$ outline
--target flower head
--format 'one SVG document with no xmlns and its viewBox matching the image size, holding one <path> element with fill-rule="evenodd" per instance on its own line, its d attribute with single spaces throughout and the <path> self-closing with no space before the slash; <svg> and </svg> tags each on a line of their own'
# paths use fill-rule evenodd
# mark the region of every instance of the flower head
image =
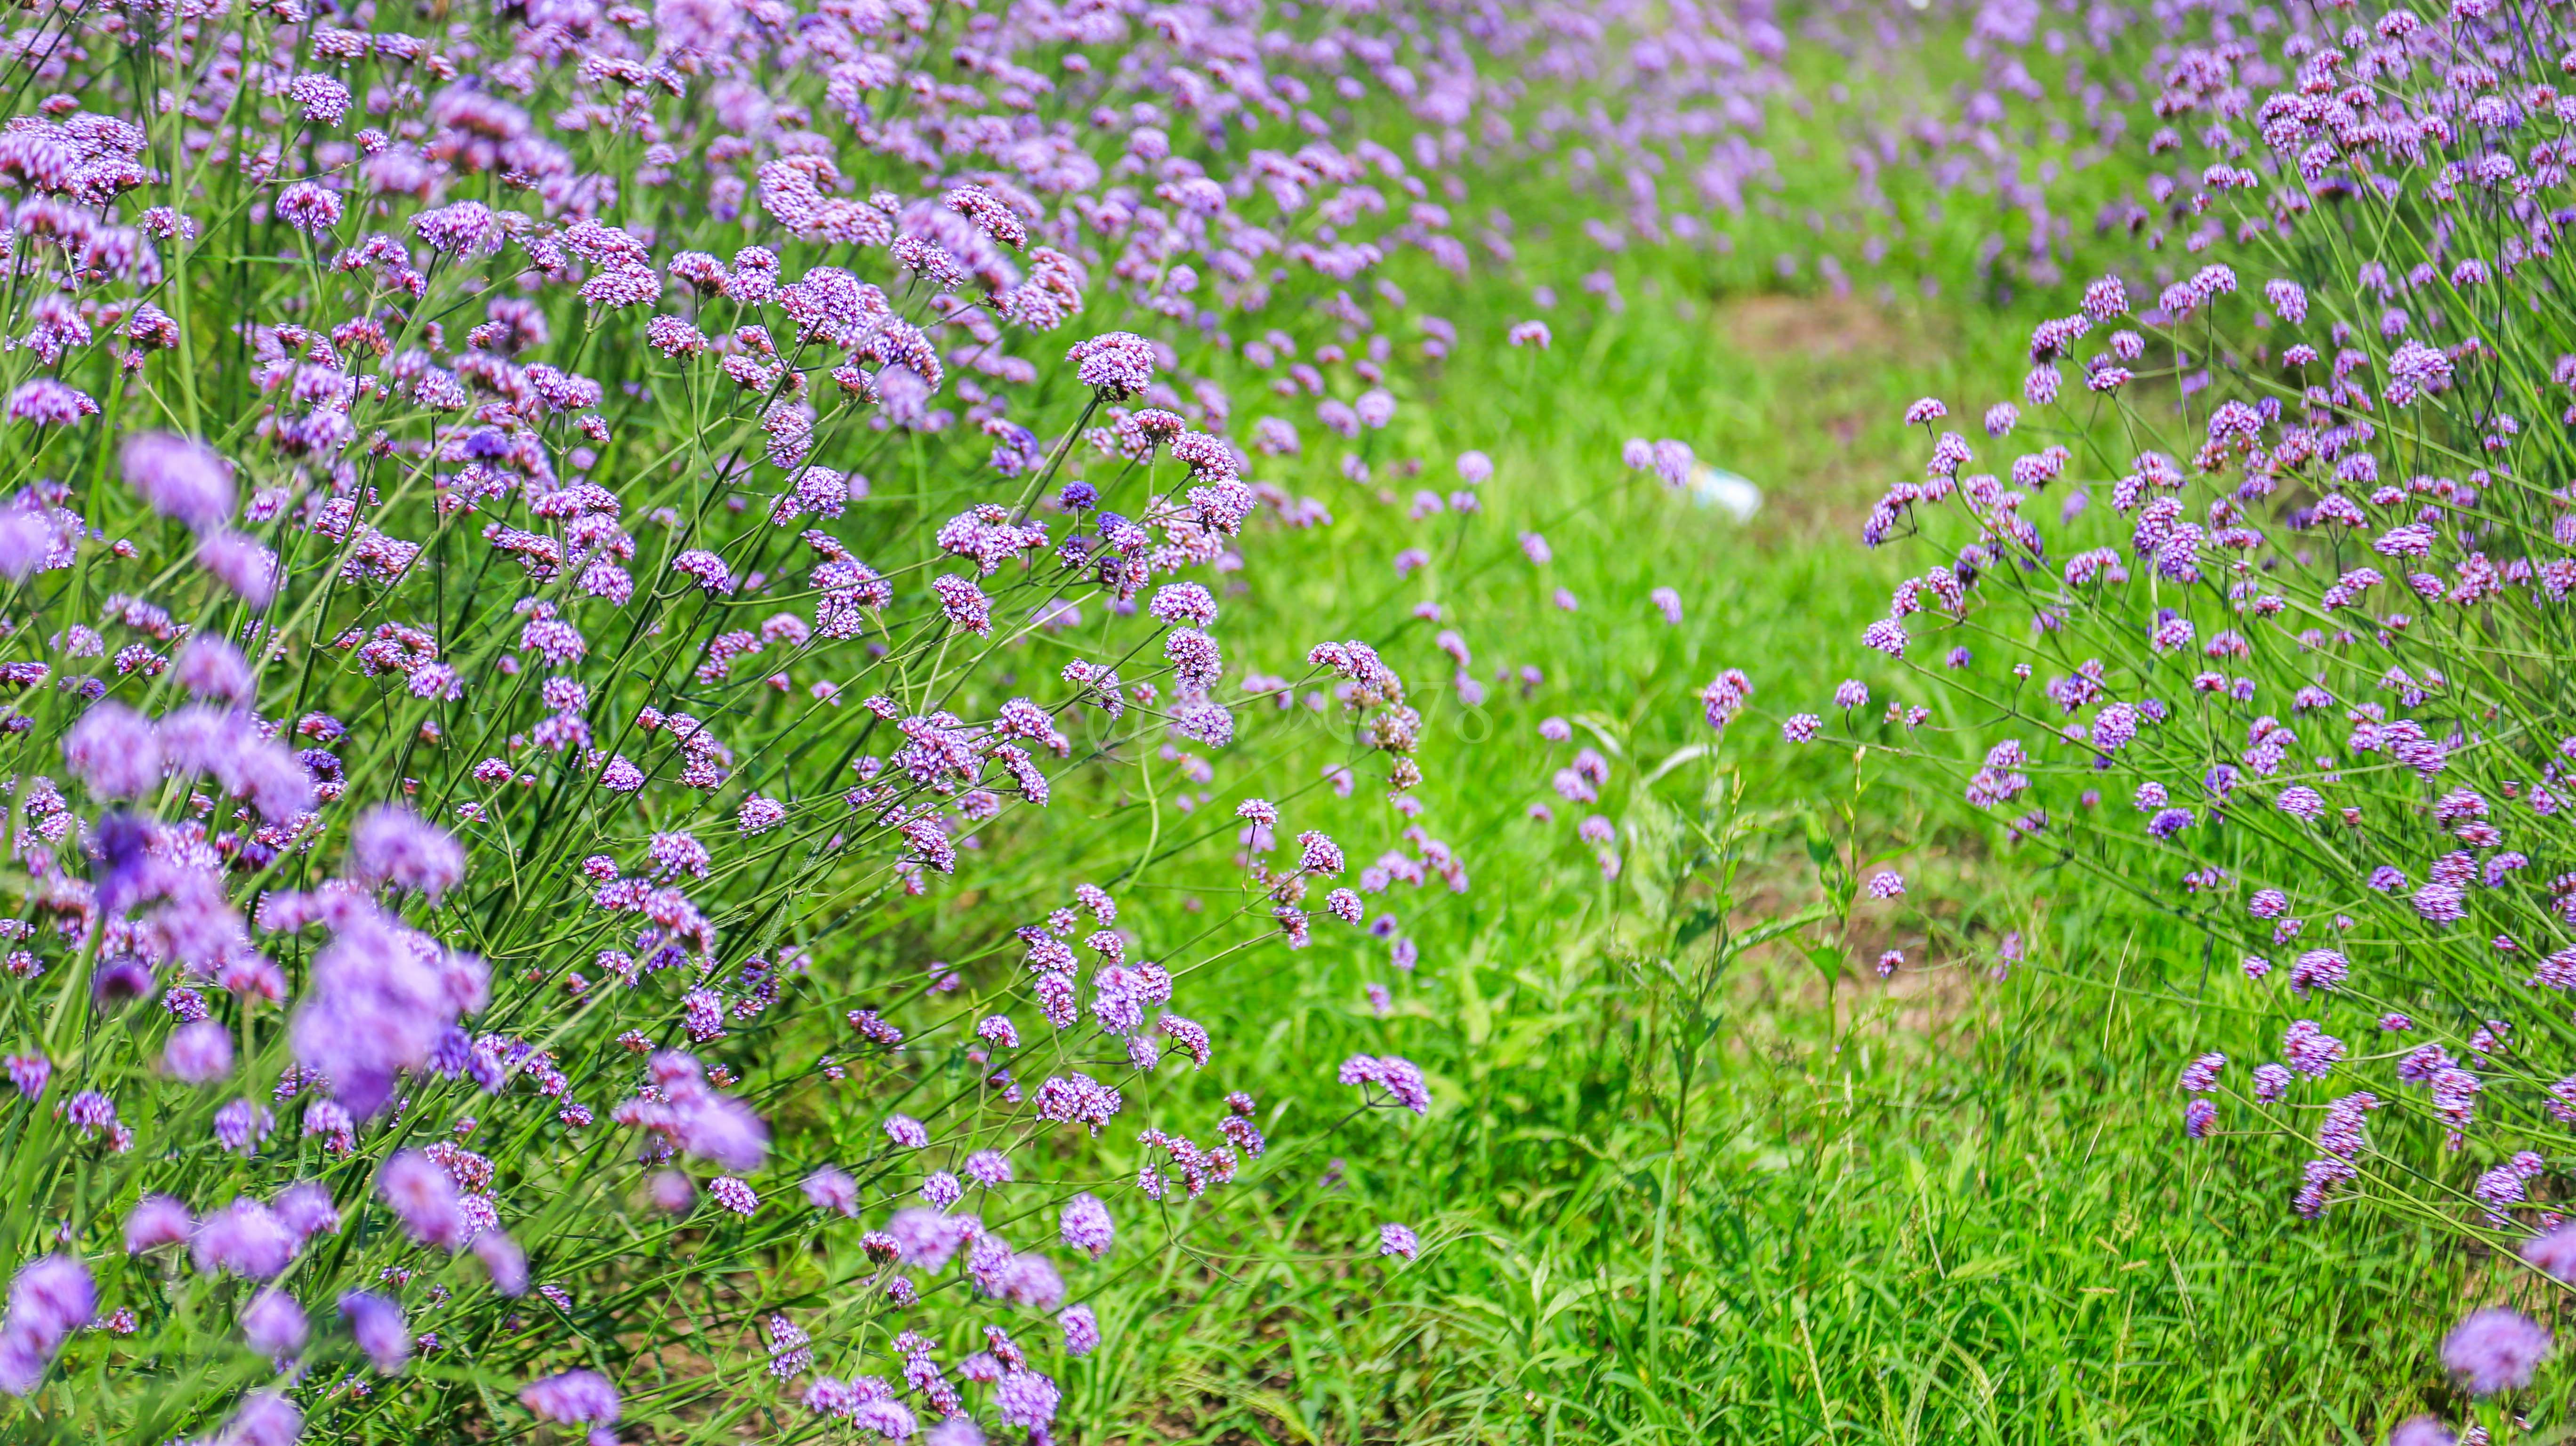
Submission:
<svg viewBox="0 0 2576 1446">
<path fill-rule="evenodd" d="M 2443 1363 L 2472 1395 L 2492 1395 L 2529 1385 L 2537 1368 L 2551 1352 L 2550 1332 L 2517 1311 L 2503 1307 L 2491 1307 L 2474 1312 L 2444 1340 L 2441 1351 Z"/>
</svg>

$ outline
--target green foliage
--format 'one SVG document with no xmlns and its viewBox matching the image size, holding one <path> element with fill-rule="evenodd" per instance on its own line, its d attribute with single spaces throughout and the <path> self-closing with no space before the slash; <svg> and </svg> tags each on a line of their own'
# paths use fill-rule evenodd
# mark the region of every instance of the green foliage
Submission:
<svg viewBox="0 0 2576 1446">
<path fill-rule="evenodd" d="M 1632 278 L 1633 311 L 1606 318 L 1583 350 L 1534 355 L 1462 340 L 1424 454 L 1482 446 L 1499 462 L 1484 518 L 1410 581 L 1462 621 L 1481 678 L 1532 661 L 1548 679 L 1527 701 L 1502 684 L 1481 710 L 1430 704 L 1428 811 L 1476 872 L 1470 895 L 1392 904 L 1423 951 L 1412 976 L 1337 935 L 1284 969 L 1242 972 L 1214 1029 L 1257 1048 L 1273 1144 L 1258 1190 L 1218 1207 L 1197 1255 L 1128 1278 L 1104 1313 L 1125 1350 L 1074 1373 L 1075 1403 L 1106 1439 L 1207 1441 L 2361 1442 L 2446 1396 L 2428 1321 L 2486 1284 L 2481 1263 L 2436 1232 L 2355 1215 L 2308 1225 L 2288 1213 L 2297 1156 L 2186 1147 L 2171 1079 L 2210 1004 L 2199 934 L 2087 874 L 2017 878 L 1997 865 L 1986 820 L 1883 778 L 1874 756 L 1777 747 L 1770 719 L 1829 697 L 1850 644 L 1894 577 L 1825 524 L 1901 462 L 1897 415 L 1910 397 L 2019 348 L 2013 324 L 1980 310 L 1891 309 L 1887 334 L 1942 345 L 1871 367 L 1744 353 L 1724 344 L 1741 297 L 1692 297 L 1670 270 Z M 1740 527 L 1616 463 L 1626 434 L 1681 435 L 1716 463 L 1773 486 L 1767 511 Z M 1329 1123 L 1333 1062 L 1357 1049 L 1399 1049 L 1425 1066 L 1441 1103 L 1428 1121 Z M 1621 876 L 1605 880 L 1548 777 L 1587 744 L 1614 765 L 1598 812 L 1617 821 Z M 1291 570 L 1313 593 L 1246 599 L 1279 610 L 1383 588 L 1385 557 L 1338 551 Z M 1711 748 L 1695 692 L 1723 665 L 1754 672 L 1756 710 Z M 1934 931 L 1907 933 L 1857 882 L 1892 862 Z M 1425 1253 L 1410 1266 L 1368 1254 L 1380 1220 L 1416 1225 Z M 1426 623 L 1385 641 L 1407 674 L 1437 674 Z M 1683 593 L 1685 622 L 1668 628 L 1646 603 L 1657 584 Z M 2001 933 L 2026 934 L 2024 963 L 1990 979 Z M 1726 426 L 1744 396 L 1765 397 L 1763 431 Z M 1556 560 L 1533 569 L 1513 541 L 1542 530 Z M 1573 741 L 1549 746 L 1535 725 L 1552 713 L 1574 722 Z M 1392 986 L 1392 1016 L 1372 1021 L 1367 983 Z M 1868 966 L 1890 946 L 1909 960 L 1886 984 Z M 1867 418 L 1849 446 L 1826 423 L 1843 411 Z M 1909 746 L 1942 748 L 1937 721 Z"/>
</svg>

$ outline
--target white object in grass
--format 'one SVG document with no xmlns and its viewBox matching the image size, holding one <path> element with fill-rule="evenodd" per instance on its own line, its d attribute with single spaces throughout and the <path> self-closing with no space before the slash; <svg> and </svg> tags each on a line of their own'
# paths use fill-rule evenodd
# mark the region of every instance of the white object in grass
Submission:
<svg viewBox="0 0 2576 1446">
<path fill-rule="evenodd" d="M 1689 479 L 1688 490 L 1693 499 L 1701 505 L 1724 510 L 1738 523 L 1750 520 L 1760 509 L 1764 500 L 1761 488 L 1744 477 L 1699 461 L 1694 466 Z"/>
</svg>

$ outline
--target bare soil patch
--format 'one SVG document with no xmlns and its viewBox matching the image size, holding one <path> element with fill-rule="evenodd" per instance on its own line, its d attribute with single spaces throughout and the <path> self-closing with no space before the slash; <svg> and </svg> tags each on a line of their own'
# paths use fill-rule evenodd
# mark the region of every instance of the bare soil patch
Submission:
<svg viewBox="0 0 2576 1446">
<path fill-rule="evenodd" d="M 1714 316 L 1717 329 L 1739 347 L 1763 357 L 1789 354 L 1817 360 L 1859 356 L 1894 358 L 1909 340 L 1884 308 L 1855 297 L 1762 295 L 1737 298 L 1719 305 Z"/>
</svg>

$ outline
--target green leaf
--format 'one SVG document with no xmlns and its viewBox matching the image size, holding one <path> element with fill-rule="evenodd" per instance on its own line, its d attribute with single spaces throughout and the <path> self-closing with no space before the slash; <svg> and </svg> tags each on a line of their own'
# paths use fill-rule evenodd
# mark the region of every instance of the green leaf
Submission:
<svg viewBox="0 0 2576 1446">
<path fill-rule="evenodd" d="M 1629 847 L 1624 873 L 1648 923 L 1660 924 L 1670 915 L 1683 837 L 1680 822 L 1671 809 L 1650 793 L 1639 791 L 1633 798 L 1622 825 Z"/>
<path fill-rule="evenodd" d="M 1996 1253 L 1976 1257 L 1947 1272 L 1946 1279 L 1953 1282 L 1970 1281 L 2003 1274 L 2013 1269 L 2019 1262 L 2018 1256 L 2010 1253 Z"/>
<path fill-rule="evenodd" d="M 1482 1046 L 1491 1033 L 1491 1013 L 1477 985 L 1476 975 L 1485 955 L 1485 936 L 1480 935 L 1477 942 L 1459 958 L 1456 971 L 1460 1001 L 1460 1018 L 1470 1046 Z"/>
<path fill-rule="evenodd" d="M 1808 853 L 1818 872 L 1819 880 L 1838 917 L 1850 912 L 1856 892 L 1851 873 L 1836 848 L 1826 820 L 1819 810 L 1807 809 L 1801 813 Z"/>
<path fill-rule="evenodd" d="M 1659 1176 L 1651 1169 L 1638 1169 L 1628 1172 L 1627 1179 L 1630 1185 L 1651 1202 L 1660 1205 L 1663 1200 L 1663 1184 Z"/>
<path fill-rule="evenodd" d="M 1617 734 L 1618 723 L 1606 714 L 1595 711 L 1574 714 L 1570 720 L 1593 736 L 1607 755 L 1614 758 L 1625 758 L 1625 749 Z"/>
<path fill-rule="evenodd" d="M 1657 764 L 1643 776 L 1642 783 L 1649 785 L 1655 783 L 1677 768 L 1712 751 L 1711 745 L 1703 742 L 1690 744 L 1678 749 Z"/>
<path fill-rule="evenodd" d="M 1730 958 L 1744 951 L 1816 923 L 1827 921 L 1834 916 L 1829 907 L 1822 903 L 1809 905 L 1790 916 L 1755 927 L 1730 940 L 1724 955 Z"/>
<path fill-rule="evenodd" d="M 1809 855 L 1819 868 L 1837 860 L 1837 854 L 1832 842 L 1827 823 L 1820 811 L 1810 808 L 1801 810 L 1800 816 Z"/>
<path fill-rule="evenodd" d="M 1723 904 L 1701 907 L 1690 912 L 1676 930 L 1671 951 L 1678 954 L 1716 928 L 1723 920 L 1724 908 Z"/>
</svg>

